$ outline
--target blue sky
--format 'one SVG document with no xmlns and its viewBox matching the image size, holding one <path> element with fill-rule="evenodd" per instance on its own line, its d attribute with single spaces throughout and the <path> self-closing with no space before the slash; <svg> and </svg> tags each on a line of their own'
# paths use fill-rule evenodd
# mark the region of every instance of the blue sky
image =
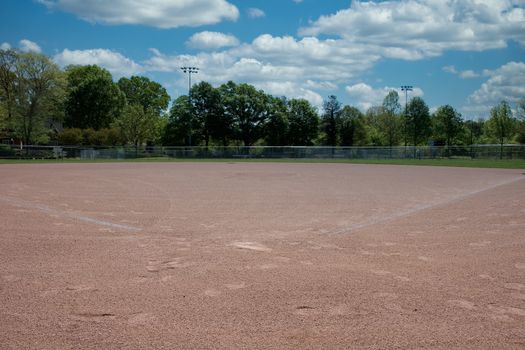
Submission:
<svg viewBox="0 0 525 350">
<path fill-rule="evenodd" d="M 320 107 L 324 98 L 334 93 L 342 103 L 356 106 L 364 111 L 371 106 L 379 105 L 388 91 L 404 85 L 414 85 L 412 96 L 422 96 L 432 109 L 449 103 L 467 118 L 487 117 L 491 107 L 504 99 L 513 104 L 525 96 L 525 0 L 410 0 L 388 1 L 282 0 L 117 0 L 107 1 L 85 0 L 4 0 L 0 20 L 0 46 L 42 52 L 62 66 L 73 64 L 97 64 L 111 71 L 115 79 L 125 76 L 145 75 L 163 84 L 174 99 L 187 91 L 187 79 L 178 67 L 187 65 L 198 66 L 201 70 L 194 81 L 206 80 L 217 86 L 229 80 L 250 83 L 274 95 L 304 98 Z"/>
</svg>

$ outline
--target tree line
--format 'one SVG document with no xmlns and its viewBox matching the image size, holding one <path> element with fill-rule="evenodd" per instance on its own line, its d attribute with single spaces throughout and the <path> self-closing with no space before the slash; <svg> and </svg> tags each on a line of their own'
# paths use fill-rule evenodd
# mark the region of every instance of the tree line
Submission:
<svg viewBox="0 0 525 350">
<path fill-rule="evenodd" d="M 525 143 L 525 97 L 519 102 L 514 115 L 508 102 L 504 101 L 493 107 L 488 120 L 464 120 L 459 112 L 449 105 L 442 106 L 432 113 L 422 97 L 413 97 L 405 106 L 401 105 L 398 93 L 393 90 L 386 95 L 381 105 L 371 107 L 364 113 L 355 107 L 341 104 L 335 96 L 329 96 L 319 110 L 306 100 L 272 96 L 249 84 L 228 82 L 216 88 L 205 81 L 192 86 L 189 95 L 177 97 L 170 106 L 170 97 L 163 86 L 147 77 L 135 76 L 122 78 L 115 82 L 110 72 L 96 65 L 72 66 L 61 69 L 45 55 L 0 49 L 0 136 L 4 143 L 18 140 L 26 144 L 101 145 L 159 145 L 182 146 L 239 145 L 308 146 L 313 145 L 342 146 L 459 145 L 490 143 Z"/>
</svg>

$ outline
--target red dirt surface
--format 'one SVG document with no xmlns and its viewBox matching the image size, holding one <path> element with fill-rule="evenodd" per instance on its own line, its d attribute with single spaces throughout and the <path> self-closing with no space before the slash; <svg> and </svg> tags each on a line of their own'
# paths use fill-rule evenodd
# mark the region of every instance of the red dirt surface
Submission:
<svg viewBox="0 0 525 350">
<path fill-rule="evenodd" d="M 0 348 L 5 349 L 410 349 L 525 349 L 525 177 L 520 170 L 509 170 L 337 164 L 223 163 L 115 163 L 99 164 L 1 165 L 0 175 Z"/>
</svg>

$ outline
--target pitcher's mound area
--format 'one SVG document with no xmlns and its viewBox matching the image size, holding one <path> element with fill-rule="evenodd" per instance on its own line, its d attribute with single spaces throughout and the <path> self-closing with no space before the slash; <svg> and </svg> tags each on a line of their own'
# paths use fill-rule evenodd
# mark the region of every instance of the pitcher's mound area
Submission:
<svg viewBox="0 0 525 350">
<path fill-rule="evenodd" d="M 334 164 L 226 163 L 116 163 L 100 164 L 2 165 L 0 187 L 0 345 L 1 349 L 383 349 L 390 348 L 523 349 L 525 345 L 525 176 L 517 170 Z"/>
</svg>

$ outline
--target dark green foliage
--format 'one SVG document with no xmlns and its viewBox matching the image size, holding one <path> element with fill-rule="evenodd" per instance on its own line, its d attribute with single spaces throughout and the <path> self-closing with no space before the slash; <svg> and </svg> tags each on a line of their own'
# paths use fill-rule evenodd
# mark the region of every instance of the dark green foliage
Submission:
<svg viewBox="0 0 525 350">
<path fill-rule="evenodd" d="M 106 70 L 97 66 L 72 66 L 67 68 L 68 80 L 68 94 L 65 107 L 66 113 L 66 117 L 65 122 L 66 126 L 76 128 L 92 128 L 96 130 L 109 127 L 114 120 L 120 115 L 126 103 L 126 96 L 113 81 L 110 73 Z"/>
<path fill-rule="evenodd" d="M 269 97 L 269 111 L 267 120 L 264 126 L 264 137 L 267 145 L 273 145 L 277 146 L 288 145 L 288 141 L 289 123 L 287 111 L 287 102 L 285 98 L 281 98 Z"/>
<path fill-rule="evenodd" d="M 83 135 L 83 133 L 81 129 L 77 128 L 67 128 L 62 131 L 58 136 L 58 141 L 63 145 L 79 145 L 84 144 Z"/>
<path fill-rule="evenodd" d="M 93 129 L 65 128 L 58 136 L 58 142 L 62 145 L 79 145 L 102 146 L 115 146 L 121 144 L 120 131 L 116 128 L 95 130 Z"/>
<path fill-rule="evenodd" d="M 301 99 L 293 99 L 288 102 L 288 121 L 289 123 L 288 138 L 289 145 L 304 146 L 313 145 L 314 140 L 318 137 L 319 117 L 316 111 L 307 100 Z"/>
<path fill-rule="evenodd" d="M 341 111 L 341 105 L 337 99 L 337 96 L 331 95 L 323 104 L 324 113 L 322 117 L 322 124 L 323 130 L 325 134 L 325 144 L 329 146 L 336 146 L 338 142 L 338 131 L 337 127 L 339 115 Z"/>
<path fill-rule="evenodd" d="M 222 99 L 220 91 L 207 82 L 202 82 L 192 87 L 191 92 L 191 105 L 192 127 L 204 142 L 205 146 L 208 146 L 212 138 L 218 140 L 224 144 L 227 144 L 227 140 L 232 135 L 230 130 L 231 122 L 226 116 L 222 103 Z M 198 144 L 198 139 L 192 141 Z"/>
<path fill-rule="evenodd" d="M 189 145 L 189 135 L 194 132 L 191 128 L 189 106 L 188 96 L 181 96 L 175 100 L 170 111 L 167 124 L 163 138 L 163 145 L 184 146 Z"/>
<path fill-rule="evenodd" d="M 461 115 L 453 107 L 446 105 L 438 108 L 432 118 L 433 134 L 435 141 L 440 141 L 448 146 L 455 144 L 457 144 L 463 130 L 463 123 Z"/>
<path fill-rule="evenodd" d="M 364 125 L 364 116 L 356 107 L 345 106 L 341 111 L 338 120 L 339 141 L 339 145 L 344 146 L 349 146 L 362 145 L 366 143 L 366 131 Z"/>
<path fill-rule="evenodd" d="M 407 109 L 407 138 L 412 140 L 412 144 L 416 146 L 422 144 L 427 143 L 428 139 L 431 134 L 431 121 L 428 107 L 422 98 L 418 97 L 414 97 L 409 103 Z"/>
<path fill-rule="evenodd" d="M 468 120 L 463 123 L 464 129 L 462 134 L 464 139 L 463 143 L 471 145 L 480 143 L 483 134 L 485 121 L 482 118 L 477 120 Z"/>
<path fill-rule="evenodd" d="M 237 139 L 243 142 L 245 146 L 250 146 L 263 136 L 263 130 L 269 114 L 269 96 L 260 90 L 256 90 L 252 85 L 246 84 L 236 84 L 232 82 L 228 82 L 220 87 L 222 99 L 227 117 L 232 120 L 234 134 Z"/>
<path fill-rule="evenodd" d="M 125 95 L 129 105 L 141 105 L 146 110 L 160 116 L 168 107 L 170 98 L 165 88 L 157 82 L 151 81 L 148 77 L 133 76 L 130 78 L 122 78 L 117 82 L 120 89 Z"/>
</svg>

